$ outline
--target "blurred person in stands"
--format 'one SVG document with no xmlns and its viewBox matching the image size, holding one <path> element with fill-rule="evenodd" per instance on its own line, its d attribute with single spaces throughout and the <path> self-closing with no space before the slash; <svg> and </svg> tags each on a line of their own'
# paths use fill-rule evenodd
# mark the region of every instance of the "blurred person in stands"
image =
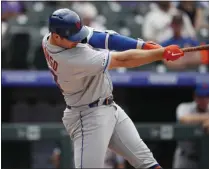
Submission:
<svg viewBox="0 0 209 169">
<path fill-rule="evenodd" d="M 59 147 L 56 147 L 53 151 L 51 156 L 50 159 L 50 160 L 52 164 L 55 169 L 60 169 L 61 165 L 60 163 L 61 159 L 61 151 Z"/>
<path fill-rule="evenodd" d="M 174 15 L 171 22 L 171 27 L 173 31 L 173 37 L 161 43 L 161 46 L 165 47 L 170 45 L 175 44 L 181 47 L 181 48 L 200 45 L 200 44 L 196 39 L 189 37 L 187 37 L 183 36 L 181 31 L 183 26 L 183 15 L 180 11 L 180 13 Z M 203 53 L 199 52 L 191 52 L 189 53 L 185 53 L 185 56 L 177 61 L 173 62 L 170 62 L 164 61 L 167 67 L 174 69 L 182 69 L 187 68 L 191 66 L 194 66 L 202 64 L 208 64 L 209 60 L 208 56 L 204 55 L 200 55 Z"/>
<path fill-rule="evenodd" d="M 182 103 L 177 107 L 176 115 L 178 123 L 179 122 L 183 124 L 200 124 L 207 128 L 208 131 L 209 127 L 208 125 L 207 127 L 207 123 L 209 119 L 209 85 L 203 84 L 198 84 L 196 87 L 194 94 L 194 102 Z M 182 141 L 178 143 L 178 144 L 175 152 L 173 164 L 173 168 L 198 168 L 198 155 L 197 151 L 198 151 L 196 142 L 184 141 Z"/>
<path fill-rule="evenodd" d="M 145 17 L 143 26 L 142 27 L 142 34 L 144 39 L 147 40 L 151 40 L 155 42 L 160 43 L 172 37 L 173 36 L 173 32 L 171 27 L 170 26 L 172 20 L 172 16 L 180 11 L 174 7 L 170 1 L 160 1 L 155 3 L 151 9 L 147 14 Z M 183 20 L 182 35 L 189 37 L 196 37 L 196 34 L 191 22 L 187 14 L 183 13 Z"/>
<path fill-rule="evenodd" d="M 201 28 L 204 27 L 205 27 L 209 28 L 209 25 L 208 24 L 204 22 L 204 18 L 203 13 L 204 8 L 208 8 L 207 1 L 206 3 L 197 1 L 181 1 L 177 4 L 177 8 L 182 11 L 183 11 L 188 14 L 189 17 L 193 25 L 197 31 Z"/>
<path fill-rule="evenodd" d="M 20 14 L 24 12 L 25 10 L 23 2 L 17 1 L 2 1 L 1 3 L 2 7 L 1 5 L 2 13 L 1 17 L 2 25 L 2 36 L 4 36 L 7 30 L 8 26 L 7 21 L 12 18 L 15 17 Z"/>
<path fill-rule="evenodd" d="M 108 148 L 106 155 L 104 164 L 104 168 L 110 168 L 114 169 L 112 168 L 120 169 L 124 169 L 125 167 L 125 161 L 123 157 L 119 155 L 118 155 L 109 149 Z"/>
<path fill-rule="evenodd" d="M 94 4 L 90 2 L 75 2 L 73 3 L 71 8 L 81 16 L 82 20 L 84 25 L 95 28 L 95 29 L 100 30 L 102 31 L 106 29 L 104 25 L 100 22 L 96 21 L 96 17 L 98 16 L 98 11 Z"/>
<path fill-rule="evenodd" d="M 114 153 L 114 152 L 109 149 L 108 148 L 106 155 L 104 163 L 104 168 L 110 168 L 115 169 L 113 168 L 120 169 L 124 169 L 125 167 L 125 161 L 123 157 Z M 61 153 L 61 152 L 60 148 L 56 147 L 53 151 L 51 158 L 51 161 L 53 165 L 56 169 L 60 169 Z"/>
</svg>

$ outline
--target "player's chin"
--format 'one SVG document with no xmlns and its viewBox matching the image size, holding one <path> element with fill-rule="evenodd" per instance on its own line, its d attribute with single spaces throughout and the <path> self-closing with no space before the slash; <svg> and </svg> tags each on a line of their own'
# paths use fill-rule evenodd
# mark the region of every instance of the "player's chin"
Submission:
<svg viewBox="0 0 209 169">
<path fill-rule="evenodd" d="M 79 43 L 81 42 L 74 42 L 72 45 L 72 47 L 76 47 L 78 44 Z"/>
</svg>

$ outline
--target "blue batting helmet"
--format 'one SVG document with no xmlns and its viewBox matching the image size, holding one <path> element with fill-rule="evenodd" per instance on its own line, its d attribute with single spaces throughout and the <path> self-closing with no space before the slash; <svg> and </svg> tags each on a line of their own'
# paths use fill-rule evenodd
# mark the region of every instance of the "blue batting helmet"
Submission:
<svg viewBox="0 0 209 169">
<path fill-rule="evenodd" d="M 63 8 L 65 9 L 59 9 L 55 11 L 50 15 L 49 20 L 49 31 L 53 33 L 56 33 L 62 37 L 63 37 L 71 41 L 76 42 L 82 41 L 84 39 L 88 36 L 89 31 L 87 27 L 83 26 L 80 18 L 78 14 L 73 11 L 69 10 L 71 9 Z"/>
</svg>

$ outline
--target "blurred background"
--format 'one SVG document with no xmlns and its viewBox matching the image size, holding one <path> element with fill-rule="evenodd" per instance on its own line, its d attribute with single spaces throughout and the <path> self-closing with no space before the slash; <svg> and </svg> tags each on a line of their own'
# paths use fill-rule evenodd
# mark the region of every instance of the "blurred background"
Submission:
<svg viewBox="0 0 209 169">
<path fill-rule="evenodd" d="M 113 30 L 123 35 L 146 40 L 152 40 L 164 46 L 172 44 L 176 44 L 182 47 L 194 46 L 204 44 L 209 44 L 209 2 L 205 1 L 198 1 L 140 2 L 124 1 L 90 2 L 84 1 L 80 2 L 76 1 L 33 1 L 29 2 L 25 1 L 1 1 L 2 20 L 2 53 L 1 57 L 2 65 L 2 132 L 2 168 L 6 169 L 27 168 L 60 168 L 61 146 L 61 138 L 40 140 L 41 136 L 35 134 L 40 134 L 39 127 L 32 124 L 40 124 L 61 123 L 62 113 L 65 108 L 65 104 L 61 93 L 54 83 L 48 70 L 43 52 L 41 46 L 41 42 L 43 37 L 48 31 L 47 23 L 48 17 L 54 10 L 65 7 L 74 10 L 79 13 L 86 25 L 93 27 L 99 30 Z M 183 123 L 195 123 L 192 121 L 182 121 L 181 118 L 185 115 L 207 113 L 209 112 L 209 97 L 207 93 L 209 89 L 209 66 L 206 64 L 202 64 L 194 59 L 194 63 L 189 63 L 190 58 L 209 58 L 209 51 L 203 51 L 186 54 L 184 63 L 183 61 L 173 65 L 161 62 L 157 62 L 129 70 L 121 68 L 110 72 L 113 80 L 115 101 L 124 109 L 136 125 L 143 124 L 157 123 L 158 125 L 165 124 L 175 124 L 179 121 Z M 181 158 L 186 157 L 183 161 L 187 164 L 192 162 L 192 166 L 199 164 L 200 159 L 196 158 L 201 147 L 193 144 L 188 144 L 181 146 L 182 152 L 174 158 L 178 145 L 172 134 L 173 125 L 165 128 L 165 137 L 161 137 L 158 129 L 150 131 L 152 133 L 143 134 L 147 139 L 145 141 L 161 165 L 165 168 L 171 168 L 177 157 Z M 107 152 L 107 166 L 118 168 L 131 167 L 121 158 Z M 205 127 L 204 133 L 209 127 L 208 116 L 205 119 L 197 124 Z M 25 123 L 30 124 L 25 127 L 17 126 Z M 204 148 L 209 152 L 208 146 Z M 72 160 L 72 156 L 70 156 L 68 161 Z M 193 151 L 187 153 L 188 149 Z M 7 124 L 10 127 L 3 127 Z M 156 137 L 160 139 L 151 139 Z M 162 139 L 167 137 L 171 139 Z M 190 143 L 191 139 L 186 142 Z M 208 141 L 205 145 L 209 145 Z M 202 130 L 197 130 L 201 133 Z"/>
</svg>

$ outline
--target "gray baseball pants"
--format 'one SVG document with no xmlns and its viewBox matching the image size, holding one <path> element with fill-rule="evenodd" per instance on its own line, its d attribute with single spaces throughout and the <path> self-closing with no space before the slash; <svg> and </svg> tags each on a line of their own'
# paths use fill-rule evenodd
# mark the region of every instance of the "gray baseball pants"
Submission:
<svg viewBox="0 0 209 169">
<path fill-rule="evenodd" d="M 104 105 L 98 107 L 81 110 L 73 109 L 75 110 L 66 109 L 64 112 L 63 122 L 66 129 L 70 136 L 73 143 L 74 151 L 74 160 L 76 168 L 103 168 L 104 164 L 105 155 L 108 147 L 112 150 L 118 154 L 122 156 L 135 168 L 143 168 L 145 169 L 157 164 L 157 163 L 149 149 L 142 140 L 139 135 L 132 121 L 123 110 L 117 104 L 113 103 L 114 104 L 106 106 Z"/>
</svg>

